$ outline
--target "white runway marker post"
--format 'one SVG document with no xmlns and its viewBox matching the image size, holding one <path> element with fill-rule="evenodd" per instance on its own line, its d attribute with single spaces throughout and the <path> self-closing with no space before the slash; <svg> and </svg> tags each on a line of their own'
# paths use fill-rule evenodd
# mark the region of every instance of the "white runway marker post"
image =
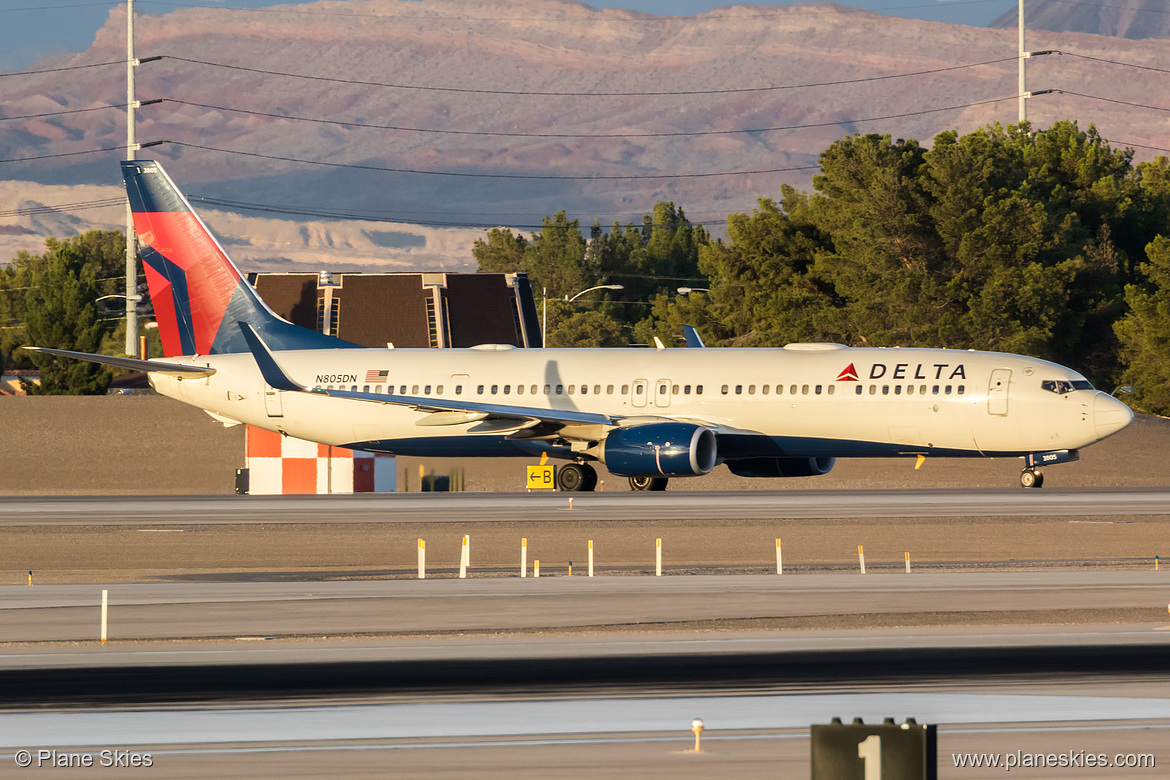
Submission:
<svg viewBox="0 0 1170 780">
<path fill-rule="evenodd" d="M 908 550 L 905 554 L 905 571 L 907 574 L 911 573 L 910 556 Z"/>
<path fill-rule="evenodd" d="M 108 590 L 102 589 L 101 610 L 100 641 L 103 646 L 107 643 L 107 626 L 108 604 Z"/>
<path fill-rule="evenodd" d="M 776 561 L 776 572 L 778 575 L 782 574 L 782 556 L 781 539 L 777 538 L 775 541 Z"/>
<path fill-rule="evenodd" d="M 522 578 L 526 578 L 527 564 L 527 539 L 522 537 L 521 544 L 521 554 L 520 575 Z"/>
<path fill-rule="evenodd" d="M 460 565 L 459 578 L 466 578 L 467 573 L 467 569 L 469 565 L 469 535 L 464 535 L 461 548 Z"/>
<path fill-rule="evenodd" d="M 662 542 L 661 538 L 657 538 L 656 543 L 656 563 L 655 576 L 662 576 Z"/>
<path fill-rule="evenodd" d="M 860 572 L 864 575 L 866 572 L 864 555 L 863 548 L 860 544 L 858 547 L 858 552 L 860 568 Z"/>
<path fill-rule="evenodd" d="M 593 540 L 589 539 L 588 542 L 588 577 L 594 577 L 593 552 Z"/>
<path fill-rule="evenodd" d="M 534 578 L 539 578 L 539 558 L 534 561 Z"/>
<path fill-rule="evenodd" d="M 425 579 L 425 560 L 426 556 L 425 549 L 425 540 L 420 538 L 418 541 L 418 579 Z"/>
</svg>

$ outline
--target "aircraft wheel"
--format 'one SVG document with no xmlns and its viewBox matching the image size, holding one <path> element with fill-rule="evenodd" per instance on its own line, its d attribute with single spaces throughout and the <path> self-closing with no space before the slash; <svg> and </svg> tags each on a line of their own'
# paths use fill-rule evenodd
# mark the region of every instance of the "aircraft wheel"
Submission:
<svg viewBox="0 0 1170 780">
<path fill-rule="evenodd" d="M 664 477 L 630 477 L 629 482 L 631 489 L 635 491 L 665 491 L 668 483 L 668 479 Z"/>
<path fill-rule="evenodd" d="M 1038 488 L 1042 487 L 1044 481 L 1042 472 L 1038 469 L 1033 468 L 1031 469 L 1025 469 L 1021 472 L 1020 479 L 1021 486 L 1025 488 Z"/>
<path fill-rule="evenodd" d="M 596 472 L 590 467 L 582 464 L 570 463 L 561 466 L 557 469 L 556 482 L 559 490 L 565 492 L 579 492 L 592 490 L 596 483 Z"/>
</svg>

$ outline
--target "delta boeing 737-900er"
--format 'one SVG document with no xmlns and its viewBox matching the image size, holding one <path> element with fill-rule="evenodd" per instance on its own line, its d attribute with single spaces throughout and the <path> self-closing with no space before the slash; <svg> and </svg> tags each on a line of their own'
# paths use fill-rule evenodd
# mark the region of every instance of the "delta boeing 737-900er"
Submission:
<svg viewBox="0 0 1170 780">
<path fill-rule="evenodd" d="M 265 305 L 157 161 L 138 160 L 121 163 L 164 353 L 162 359 L 140 360 L 47 349 L 43 352 L 147 372 L 157 392 L 203 409 L 222 423 L 244 423 L 313 442 L 373 452 L 432 457 L 549 457 L 562 460 L 556 484 L 566 491 L 592 491 L 598 478 L 591 464 L 598 461 L 637 490 L 664 490 L 670 477 L 701 477 L 723 463 L 737 476 L 769 478 L 824 475 L 839 457 L 1021 457 L 1023 487 L 1041 487 L 1041 467 L 1077 460 L 1079 450 L 1122 430 L 1132 419 L 1131 409 L 1068 368 L 1029 356 L 949 349 L 857 348 L 825 343 L 800 343 L 772 349 L 711 348 L 521 349 L 492 343 L 464 349 L 370 349 L 288 323 Z M 702 347 L 692 330 L 687 341 Z"/>
</svg>

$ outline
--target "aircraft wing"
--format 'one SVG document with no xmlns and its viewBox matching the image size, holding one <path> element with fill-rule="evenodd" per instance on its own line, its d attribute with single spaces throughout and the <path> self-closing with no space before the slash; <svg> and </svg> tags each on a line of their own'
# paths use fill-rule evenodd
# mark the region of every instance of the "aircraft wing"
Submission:
<svg viewBox="0 0 1170 780">
<path fill-rule="evenodd" d="M 216 373 L 215 369 L 204 366 L 193 366 L 137 359 L 31 346 L 24 346 L 23 349 L 122 368 L 150 373 L 160 373 L 185 378 L 193 378 L 206 377 Z"/>
<path fill-rule="evenodd" d="M 438 418 L 433 424 L 453 424 L 461 422 L 472 422 L 489 418 L 542 421 L 567 425 L 589 425 L 616 426 L 620 417 L 582 411 L 549 409 L 478 402 L 468 400 L 371 393 L 345 390 L 316 389 L 298 383 L 288 376 L 261 338 L 249 324 L 241 322 L 239 326 L 267 384 L 277 390 L 301 392 L 375 403 L 412 407 L 420 411 L 439 413 L 450 412 L 456 416 Z"/>
</svg>

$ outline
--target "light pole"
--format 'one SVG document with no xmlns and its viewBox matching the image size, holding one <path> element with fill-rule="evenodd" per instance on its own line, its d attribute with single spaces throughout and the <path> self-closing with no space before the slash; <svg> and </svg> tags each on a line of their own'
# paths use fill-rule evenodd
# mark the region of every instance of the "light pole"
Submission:
<svg viewBox="0 0 1170 780">
<path fill-rule="evenodd" d="M 589 288 L 574 295 L 570 298 L 566 293 L 565 298 L 565 302 L 572 302 L 582 295 L 589 292 L 602 289 L 617 290 L 624 289 L 624 286 L 619 284 L 613 284 L 609 285 L 601 285 Z"/>
<path fill-rule="evenodd" d="M 712 291 L 708 288 L 695 288 L 683 286 L 684 287 L 678 287 L 677 290 L 678 294 L 683 295 L 687 295 L 693 292 L 708 292 Z"/>
</svg>

